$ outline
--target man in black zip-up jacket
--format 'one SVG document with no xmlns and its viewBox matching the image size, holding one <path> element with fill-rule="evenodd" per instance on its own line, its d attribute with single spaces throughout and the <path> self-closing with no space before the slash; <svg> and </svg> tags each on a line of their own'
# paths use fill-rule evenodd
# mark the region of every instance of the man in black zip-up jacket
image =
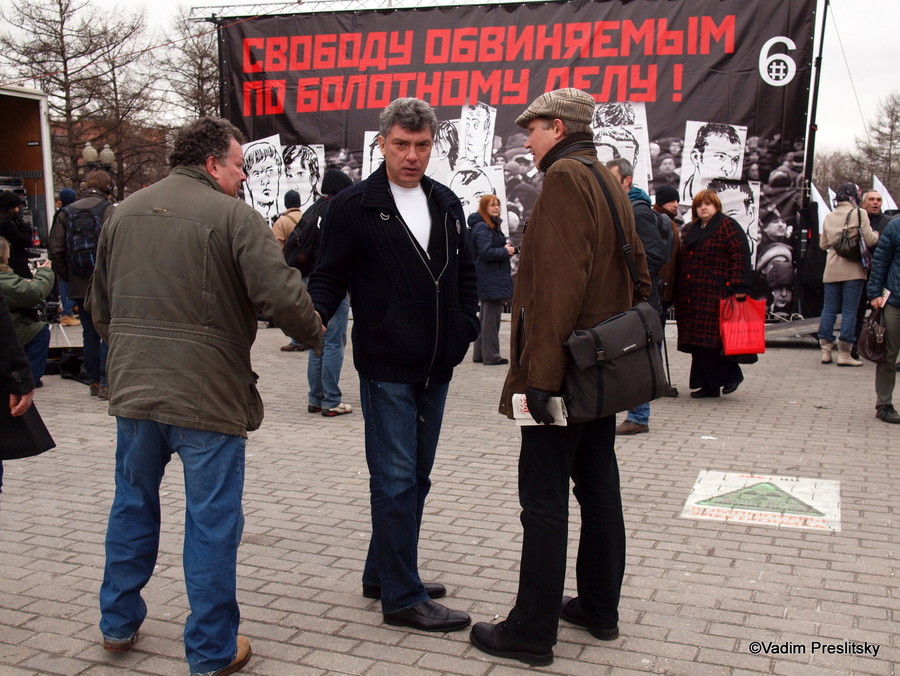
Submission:
<svg viewBox="0 0 900 676">
<path fill-rule="evenodd" d="M 354 363 L 359 374 L 370 480 L 373 531 L 362 579 L 363 596 L 380 599 L 386 623 L 439 632 L 461 629 L 470 624 L 469 616 L 432 601 L 447 593 L 443 585 L 421 582 L 417 564 L 417 542 L 449 384 L 454 366 L 460 363 L 478 333 L 476 273 L 460 200 L 446 187 L 424 176 L 438 122 L 429 104 L 417 99 L 396 99 L 381 113 L 379 142 L 386 161 L 366 180 L 343 191 L 333 200 L 316 267 L 308 285 L 315 307 L 326 324 L 349 290 L 353 312 L 352 338 Z"/>
</svg>

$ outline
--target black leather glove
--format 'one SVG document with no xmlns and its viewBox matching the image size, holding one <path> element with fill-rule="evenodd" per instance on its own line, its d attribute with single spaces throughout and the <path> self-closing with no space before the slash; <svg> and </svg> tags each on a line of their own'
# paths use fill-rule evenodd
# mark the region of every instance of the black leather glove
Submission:
<svg viewBox="0 0 900 676">
<path fill-rule="evenodd" d="M 540 424 L 552 424 L 554 421 L 552 414 L 548 411 L 547 406 L 550 398 L 556 394 L 552 391 L 548 391 L 530 387 L 527 387 L 525 395 L 529 412 L 534 420 Z"/>
</svg>

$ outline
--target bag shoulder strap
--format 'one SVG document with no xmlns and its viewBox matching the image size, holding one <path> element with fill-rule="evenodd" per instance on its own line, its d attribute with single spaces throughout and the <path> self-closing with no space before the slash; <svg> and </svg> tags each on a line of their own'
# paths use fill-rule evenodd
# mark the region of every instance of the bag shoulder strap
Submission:
<svg viewBox="0 0 900 676">
<path fill-rule="evenodd" d="M 574 159 L 581 162 L 590 168 L 602 191 L 606 199 L 608 207 L 610 211 L 616 231 L 618 242 L 626 261 L 626 263 L 634 288 L 638 290 L 639 282 L 633 256 L 633 250 L 630 244 L 627 242 L 618 212 L 612 197 L 596 166 L 596 160 L 591 159 L 579 156 L 570 156 L 570 159 Z M 646 302 L 647 298 L 638 292 L 639 297 Z"/>
</svg>

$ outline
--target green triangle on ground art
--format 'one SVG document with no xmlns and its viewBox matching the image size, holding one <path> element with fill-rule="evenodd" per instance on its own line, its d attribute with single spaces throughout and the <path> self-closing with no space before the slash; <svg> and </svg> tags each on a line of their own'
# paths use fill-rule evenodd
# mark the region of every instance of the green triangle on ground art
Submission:
<svg viewBox="0 0 900 676">
<path fill-rule="evenodd" d="M 793 514 L 813 516 L 825 516 L 825 514 L 817 510 L 769 482 L 762 482 L 698 502 L 697 504 L 707 506 L 717 506 L 786 514 Z"/>
</svg>

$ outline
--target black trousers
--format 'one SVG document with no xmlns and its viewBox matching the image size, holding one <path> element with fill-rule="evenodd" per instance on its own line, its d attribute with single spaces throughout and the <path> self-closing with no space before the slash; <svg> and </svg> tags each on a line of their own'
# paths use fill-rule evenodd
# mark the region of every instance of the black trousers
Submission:
<svg viewBox="0 0 900 676">
<path fill-rule="evenodd" d="M 724 357 L 717 350 L 695 347 L 691 351 L 693 356 L 690 373 L 689 384 L 690 388 L 705 388 L 711 390 L 717 390 L 721 387 L 743 380 L 742 371 L 738 363 Z"/>
<path fill-rule="evenodd" d="M 615 415 L 595 421 L 563 427 L 541 425 L 523 428 L 519 467 L 519 490 L 524 534 L 517 601 L 508 618 L 507 625 L 511 632 L 542 646 L 550 647 L 556 643 L 560 610 L 565 583 L 570 477 L 574 484 L 574 493 L 581 508 L 581 524 L 576 569 L 579 604 L 592 625 L 611 627 L 618 623 L 618 606 L 625 565 L 625 531 L 618 470 L 615 452 Z"/>
</svg>

